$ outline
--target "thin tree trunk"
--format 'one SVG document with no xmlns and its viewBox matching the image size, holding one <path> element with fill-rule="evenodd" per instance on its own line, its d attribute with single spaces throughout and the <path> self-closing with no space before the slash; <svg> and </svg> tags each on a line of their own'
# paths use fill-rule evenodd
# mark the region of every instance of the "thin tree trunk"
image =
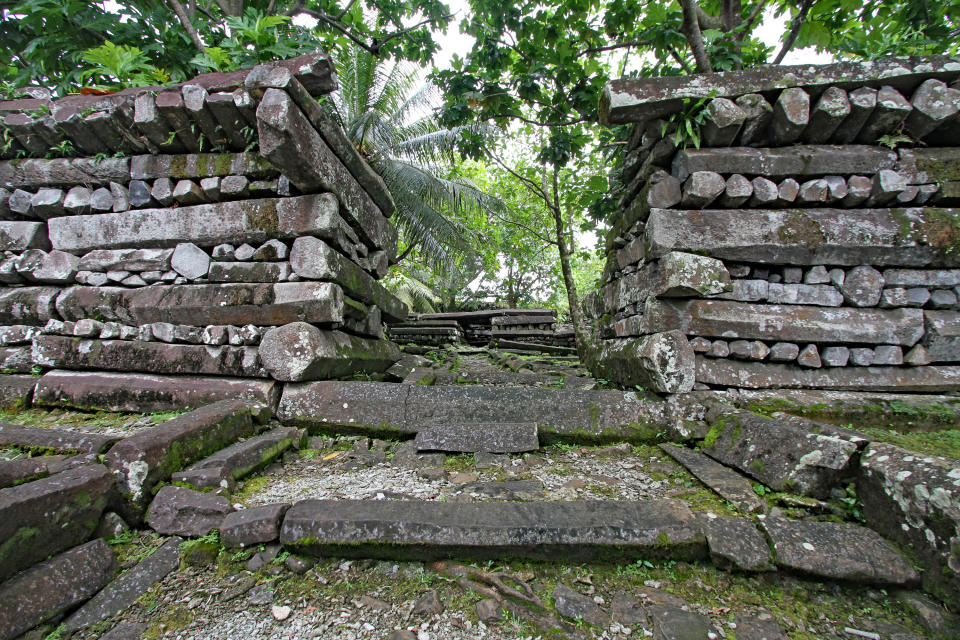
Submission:
<svg viewBox="0 0 960 640">
<path fill-rule="evenodd" d="M 698 73 L 707 73 L 713 71 L 702 36 L 697 13 L 697 6 L 695 0 L 681 0 L 681 4 L 683 9 L 684 19 L 683 30 L 689 44 L 695 60 Z"/>
<path fill-rule="evenodd" d="M 805 0 L 797 16 L 792 20 L 791 29 L 788 36 L 781 49 L 774 60 L 772 64 L 780 64 L 793 46 L 799 34 L 800 30 L 813 3 L 813 0 Z"/>
<path fill-rule="evenodd" d="M 192 42 L 201 54 L 206 52 L 205 47 L 197 31 L 192 24 L 184 7 L 178 0 L 169 0 L 169 4 L 173 9 Z"/>
<path fill-rule="evenodd" d="M 587 347 L 589 342 L 583 317 L 580 307 L 576 284 L 573 276 L 570 258 L 572 252 L 559 199 L 558 168 L 554 165 L 552 171 L 552 202 L 547 202 L 554 218 L 562 274 L 567 295 L 569 308 L 577 345 L 577 350 L 581 360 L 585 360 Z"/>
</svg>

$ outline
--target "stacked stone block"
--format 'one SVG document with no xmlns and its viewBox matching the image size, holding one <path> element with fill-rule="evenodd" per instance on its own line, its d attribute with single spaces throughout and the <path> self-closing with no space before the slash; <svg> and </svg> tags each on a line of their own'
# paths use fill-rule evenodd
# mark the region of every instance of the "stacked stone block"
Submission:
<svg viewBox="0 0 960 640">
<path fill-rule="evenodd" d="M 403 321 L 407 308 L 379 284 L 396 252 L 397 234 L 389 219 L 395 205 L 381 178 L 365 162 L 316 99 L 336 88 L 335 74 L 326 55 L 311 55 L 230 74 L 208 74 L 175 86 L 127 90 L 110 96 L 72 96 L 53 101 L 25 100 L 0 103 L 4 139 L 9 141 L 0 162 L 0 370 L 28 373 L 32 368 L 290 380 L 326 378 L 384 369 L 397 359 L 396 346 L 384 339 L 383 320 Z M 296 358 L 313 362 L 296 373 L 276 364 Z M 56 149 L 73 149 L 78 157 L 47 158 Z M 309 343 L 315 331 L 323 339 Z"/>
<path fill-rule="evenodd" d="M 590 314 L 599 319 L 600 337 L 592 366 L 607 378 L 671 393 L 688 391 L 698 384 L 716 388 L 812 388 L 846 390 L 953 391 L 960 388 L 960 219 L 956 205 L 960 174 L 960 64 L 946 57 L 752 70 L 681 78 L 614 81 L 607 86 L 602 112 L 611 123 L 635 123 L 623 166 L 624 188 L 618 216 L 608 238 L 608 257 L 602 289 L 585 303 Z M 687 99 L 708 98 L 701 148 L 677 144 L 675 114 Z"/>
</svg>

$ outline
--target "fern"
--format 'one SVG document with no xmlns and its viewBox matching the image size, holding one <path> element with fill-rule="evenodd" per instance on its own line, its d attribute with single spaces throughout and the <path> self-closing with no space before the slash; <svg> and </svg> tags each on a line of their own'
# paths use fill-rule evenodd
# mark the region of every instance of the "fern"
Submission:
<svg viewBox="0 0 960 640">
<path fill-rule="evenodd" d="M 153 84 L 163 84 L 170 80 L 169 74 L 153 65 L 142 51 L 137 47 L 126 45 L 117 45 L 108 40 L 103 45 L 83 51 L 81 59 L 94 66 L 82 72 L 81 76 L 85 81 L 95 76 L 113 80 L 122 87 L 141 86 Z"/>
</svg>

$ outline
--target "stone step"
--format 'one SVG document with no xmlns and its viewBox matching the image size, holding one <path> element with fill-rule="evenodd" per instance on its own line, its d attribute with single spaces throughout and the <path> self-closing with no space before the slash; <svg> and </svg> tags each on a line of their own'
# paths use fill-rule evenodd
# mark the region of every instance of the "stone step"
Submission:
<svg viewBox="0 0 960 640">
<path fill-rule="evenodd" d="M 448 503 L 440 502 L 307 500 L 294 505 L 285 515 L 280 536 L 281 542 L 292 552 L 319 555 L 428 559 L 447 557 L 496 558 L 505 557 L 525 557 L 554 559 L 560 555 L 569 560 L 596 558 L 646 558 L 697 559 L 706 557 L 706 541 L 696 518 L 684 503 L 674 500 L 661 500 L 642 502 L 536 502 Z"/>
<path fill-rule="evenodd" d="M 185 470 L 173 473 L 171 481 L 189 484 L 199 489 L 225 487 L 232 490 L 235 481 L 273 461 L 289 448 L 298 446 L 304 437 L 303 431 L 290 427 L 281 427 L 229 446 L 198 462 Z"/>
<path fill-rule="evenodd" d="M 430 425 L 461 423 L 494 423 L 529 422 L 532 417 L 536 418 L 542 440 L 574 437 L 597 440 L 654 440 L 660 430 L 681 438 L 671 404 L 657 400 L 638 397 L 637 393 L 602 390 L 562 390 L 527 387 L 492 387 L 472 385 L 430 386 L 366 382 L 325 381 L 285 385 L 277 416 L 284 422 L 317 431 L 337 427 L 372 433 L 414 434 Z"/>
<path fill-rule="evenodd" d="M 222 377 L 207 377 L 176 375 L 158 375 L 138 373 L 121 373 L 94 371 L 66 371 L 56 370 L 46 373 L 36 384 L 34 405 L 48 407 L 65 407 L 87 410 L 97 409 L 106 411 L 143 413 L 169 411 L 180 411 L 186 408 L 201 406 L 226 399 L 245 398 L 259 402 L 271 407 L 276 407 L 280 394 L 280 387 L 276 381 Z"/>
<path fill-rule="evenodd" d="M 754 491 L 751 483 L 743 476 L 703 454 L 687 448 L 670 444 L 660 444 L 660 448 L 716 493 L 739 508 L 750 513 L 764 511 L 765 502 Z"/>
<path fill-rule="evenodd" d="M 415 443 L 418 451 L 438 451 L 464 453 L 486 452 L 491 453 L 518 453 L 540 449 L 537 424 L 532 422 L 524 423 L 486 423 L 448 424 L 431 426 L 419 431 L 415 439 Z"/>
</svg>

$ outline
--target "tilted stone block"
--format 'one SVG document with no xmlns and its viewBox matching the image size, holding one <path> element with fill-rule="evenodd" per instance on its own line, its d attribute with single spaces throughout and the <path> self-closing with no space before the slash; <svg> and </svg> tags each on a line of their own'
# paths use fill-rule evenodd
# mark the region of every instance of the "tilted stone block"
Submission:
<svg viewBox="0 0 960 640">
<path fill-rule="evenodd" d="M 774 146 L 786 146 L 798 140 L 809 123 L 810 111 L 810 95 L 798 86 L 783 90 L 773 107 L 773 118 L 771 124 L 771 141 Z"/>
<path fill-rule="evenodd" d="M 230 513 L 223 519 L 220 529 L 221 540 L 226 547 L 240 547 L 272 542 L 278 538 L 282 518 L 291 505 L 287 503 L 278 503 L 238 510 Z"/>
<path fill-rule="evenodd" d="M 885 85 L 878 90 L 876 107 L 857 136 L 857 141 L 863 144 L 876 144 L 883 136 L 895 133 L 902 125 L 913 108 L 909 101 L 895 89 L 889 85 Z"/>
<path fill-rule="evenodd" d="M 172 476 L 172 481 L 186 483 L 198 489 L 213 488 L 227 488 L 233 490 L 234 482 L 256 470 L 265 466 L 277 458 L 286 450 L 292 447 L 299 447 L 301 442 L 305 437 L 305 432 L 292 427 L 278 427 L 267 432 L 229 446 L 198 462 L 183 471 L 175 472 Z"/>
<path fill-rule="evenodd" d="M 46 225 L 39 222 L 0 220 L 0 251 L 13 251 L 18 252 L 33 249 L 50 249 L 50 243 L 48 238 Z"/>
<path fill-rule="evenodd" d="M 877 105 L 878 91 L 871 87 L 859 87 L 848 94 L 851 109 L 848 115 L 834 133 L 832 141 L 837 144 L 851 144 L 856 140 L 860 132 L 873 113 Z"/>
<path fill-rule="evenodd" d="M 851 114 L 851 105 L 846 91 L 837 87 L 829 87 L 823 92 L 811 111 L 809 124 L 802 133 L 802 140 L 808 144 L 822 144 L 827 143 L 841 124 Z"/>
<path fill-rule="evenodd" d="M 597 354 L 591 368 L 597 376 L 612 380 L 625 387 L 639 386 L 663 393 L 682 393 L 692 390 L 694 383 L 694 353 L 685 336 L 679 331 L 666 331 L 637 339 L 617 341 L 605 341 Z"/>
<path fill-rule="evenodd" d="M 110 472 L 103 465 L 91 465 L 69 470 L 39 480 L 0 490 L 0 538 L 6 542 L 0 549 L 0 579 L 5 580 L 49 556 L 84 542 L 91 536 L 108 501 L 112 483 Z"/>
<path fill-rule="evenodd" d="M 707 119 L 702 128 L 703 139 L 707 146 L 711 147 L 728 146 L 732 145 L 747 117 L 747 113 L 732 101 L 726 98 L 718 98 L 711 101 L 706 107 Z"/>
<path fill-rule="evenodd" d="M 904 128 L 906 132 L 918 140 L 930 134 L 941 125 L 955 117 L 960 110 L 960 90 L 949 88 L 946 83 L 935 79 L 930 79 L 923 82 L 914 92 L 911 98 L 912 109 L 904 123 Z"/>
</svg>

